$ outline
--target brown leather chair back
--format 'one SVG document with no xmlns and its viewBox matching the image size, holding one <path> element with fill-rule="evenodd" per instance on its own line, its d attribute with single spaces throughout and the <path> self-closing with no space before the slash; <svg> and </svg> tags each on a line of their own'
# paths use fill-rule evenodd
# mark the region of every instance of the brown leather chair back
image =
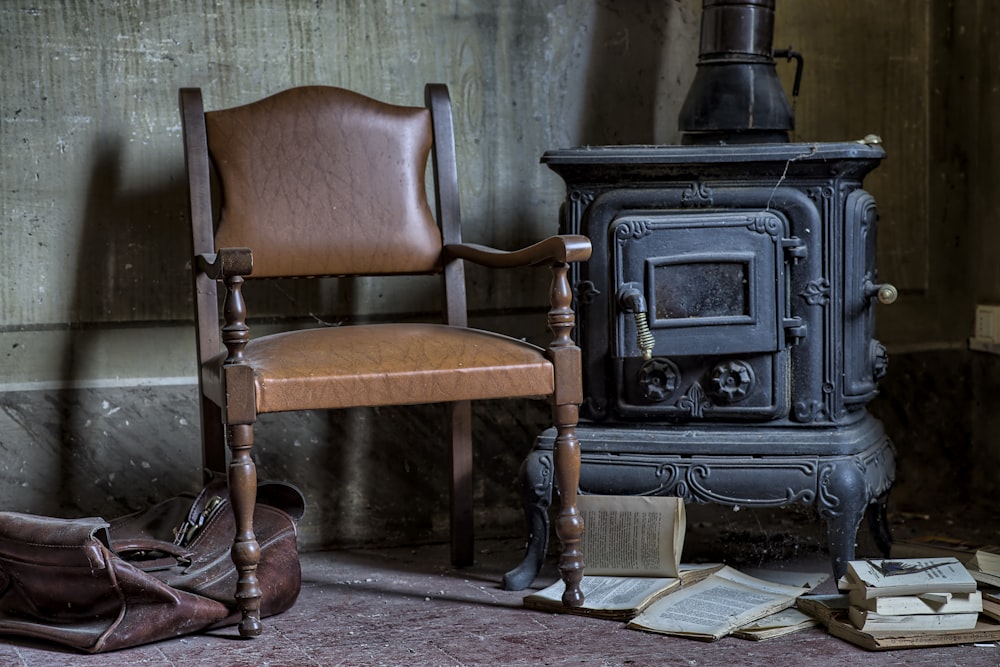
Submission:
<svg viewBox="0 0 1000 667">
<path fill-rule="evenodd" d="M 219 171 L 223 210 L 215 233 L 215 247 L 250 247 L 254 255 L 253 277 L 282 277 L 360 274 L 375 275 L 436 272 L 441 269 L 442 236 L 428 205 L 424 179 L 433 136 L 428 108 L 389 105 L 351 91 L 329 86 L 297 87 L 247 105 L 205 113 L 209 151 Z"/>
</svg>

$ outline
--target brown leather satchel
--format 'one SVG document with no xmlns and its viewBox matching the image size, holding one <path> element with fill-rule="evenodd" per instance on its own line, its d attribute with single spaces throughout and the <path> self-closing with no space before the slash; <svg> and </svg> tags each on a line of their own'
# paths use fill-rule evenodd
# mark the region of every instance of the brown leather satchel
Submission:
<svg viewBox="0 0 1000 667">
<path fill-rule="evenodd" d="M 45 639 L 88 652 L 110 651 L 236 623 L 241 619 L 234 602 L 237 574 L 229 555 L 236 527 L 224 480 L 211 482 L 193 500 L 191 495 L 173 498 L 141 512 L 108 522 L 101 518 L 60 519 L 0 511 L 0 634 Z M 305 510 L 301 492 L 287 484 L 261 483 L 253 521 L 261 551 L 258 573 L 262 589 L 261 616 L 273 615 L 291 607 L 299 593 L 301 581 L 295 524 Z"/>
</svg>

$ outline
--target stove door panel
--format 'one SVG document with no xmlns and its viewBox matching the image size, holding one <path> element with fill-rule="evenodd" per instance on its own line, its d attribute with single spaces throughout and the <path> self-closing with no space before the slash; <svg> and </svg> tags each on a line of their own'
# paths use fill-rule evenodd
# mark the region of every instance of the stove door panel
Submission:
<svg viewBox="0 0 1000 667">
<path fill-rule="evenodd" d="M 621 293 L 622 286 L 633 285 L 642 291 L 646 305 L 648 326 L 655 340 L 654 355 L 711 355 L 781 351 L 784 346 L 784 283 L 781 239 L 786 236 L 784 220 L 775 214 L 756 211 L 721 211 L 700 213 L 676 213 L 626 214 L 618 216 L 610 228 L 613 241 L 612 282 Z M 613 353 L 620 358 L 640 356 L 637 323 L 620 302 Z"/>
<path fill-rule="evenodd" d="M 786 220 L 777 213 L 756 210 L 662 211 L 622 211 L 610 226 L 612 284 L 616 291 L 616 305 L 611 344 L 616 388 L 615 409 L 620 417 L 681 420 L 722 418 L 769 419 L 787 415 L 788 356 L 784 325 L 788 312 L 782 240 L 788 236 Z"/>
</svg>

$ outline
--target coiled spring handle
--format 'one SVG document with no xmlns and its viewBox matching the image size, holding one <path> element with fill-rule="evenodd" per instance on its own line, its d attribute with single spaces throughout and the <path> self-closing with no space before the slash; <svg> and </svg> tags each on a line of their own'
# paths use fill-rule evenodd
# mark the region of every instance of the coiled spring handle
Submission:
<svg viewBox="0 0 1000 667">
<path fill-rule="evenodd" d="M 637 329 L 637 344 L 640 349 L 643 359 L 647 361 L 652 359 L 655 339 L 650 330 L 648 325 L 647 308 L 645 300 L 638 285 L 634 283 L 627 283 L 622 285 L 618 292 L 618 301 L 623 311 L 632 313 Z"/>
</svg>

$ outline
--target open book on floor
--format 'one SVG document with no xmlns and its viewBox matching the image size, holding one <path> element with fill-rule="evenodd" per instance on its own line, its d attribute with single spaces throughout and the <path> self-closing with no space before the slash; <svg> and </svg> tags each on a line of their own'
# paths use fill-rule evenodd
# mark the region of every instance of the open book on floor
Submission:
<svg viewBox="0 0 1000 667">
<path fill-rule="evenodd" d="M 581 582 L 581 589 L 586 599 L 581 607 L 566 607 L 561 599 L 566 584 L 560 580 L 541 590 L 526 595 L 523 600 L 524 607 L 545 611 L 567 613 L 621 621 L 630 620 L 654 601 L 682 587 L 697 582 L 723 566 L 719 564 L 696 565 L 680 564 L 678 577 L 584 576 Z"/>
<path fill-rule="evenodd" d="M 816 626 L 820 622 L 796 608 L 792 607 L 769 615 L 741 627 L 732 633 L 733 637 L 758 641 L 780 637 Z"/>
<path fill-rule="evenodd" d="M 577 500 L 585 528 L 581 546 L 585 568 L 581 586 L 585 601 L 581 607 L 565 607 L 560 600 L 565 586 L 561 580 L 542 590 L 526 595 L 522 601 L 529 608 L 627 621 L 653 601 L 676 589 L 706 576 L 722 565 L 681 566 L 680 561 L 686 526 L 686 519 L 683 500 L 675 497 L 582 495 Z"/>
<path fill-rule="evenodd" d="M 634 629 L 711 641 L 717 640 L 752 622 L 793 606 L 797 597 L 807 592 L 807 588 L 774 583 L 746 575 L 730 567 L 726 566 L 691 586 L 682 588 L 653 602 L 641 613 L 629 622 L 627 627 Z"/>
</svg>

